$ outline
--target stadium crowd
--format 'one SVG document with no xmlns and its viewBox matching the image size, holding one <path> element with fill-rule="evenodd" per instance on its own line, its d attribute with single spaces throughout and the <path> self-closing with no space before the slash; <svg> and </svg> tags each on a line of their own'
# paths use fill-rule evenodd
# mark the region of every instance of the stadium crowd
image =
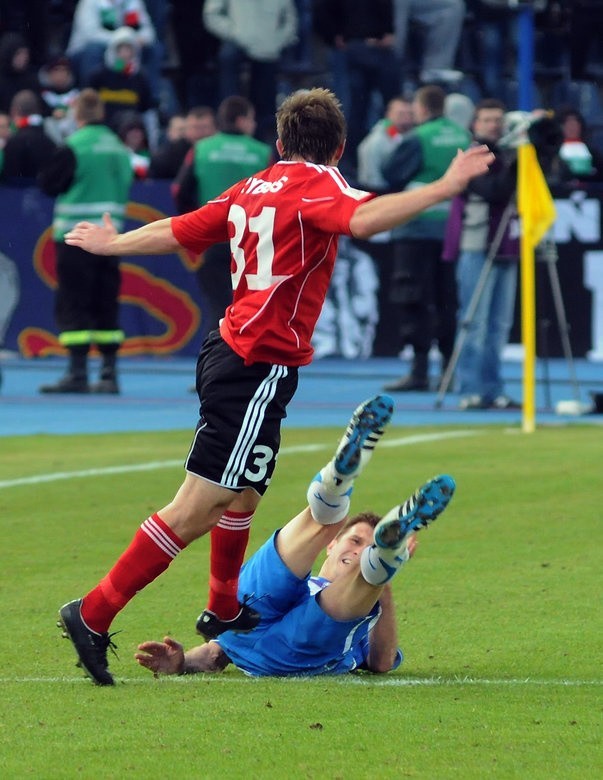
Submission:
<svg viewBox="0 0 603 780">
<path fill-rule="evenodd" d="M 327 86 L 339 96 L 350 125 L 350 155 L 379 118 L 388 100 L 397 95 L 411 96 L 423 84 L 439 84 L 448 92 L 461 93 L 475 102 L 484 98 L 501 100 L 510 109 L 517 108 L 517 81 L 518 3 L 503 0 L 370 0 L 347 4 L 337 0 L 200 0 L 196 3 L 177 0 L 28 0 L 18 4 L 4 0 L 0 4 L 0 113 L 10 114 L 12 98 L 23 89 L 36 93 L 45 131 L 58 143 L 74 128 L 66 117 L 77 91 L 92 85 L 108 104 L 107 121 L 126 140 L 133 122 L 144 128 L 144 144 L 137 135 L 138 174 L 149 171 L 139 158 L 148 157 L 169 141 L 168 129 L 173 119 L 204 106 L 215 111 L 223 98 L 239 93 L 250 99 L 257 111 L 257 137 L 269 143 L 275 140 L 274 111 L 280 97 L 299 87 Z M 603 72 L 603 46 L 594 33 L 603 14 L 603 0 L 534 0 L 534 74 L 535 104 L 557 110 L 570 108 L 581 113 L 595 147 L 603 136 L 603 113 L 598 83 Z M 354 172 L 357 161 L 350 159 L 348 167 Z"/>
<path fill-rule="evenodd" d="M 34 184 L 54 155 L 77 130 L 74 103 L 83 89 L 94 88 L 104 104 L 104 122 L 124 143 L 135 178 L 171 181 L 175 214 L 202 203 L 208 180 L 238 179 L 241 161 L 230 171 L 208 170 L 203 161 L 211 152 L 208 138 L 222 134 L 219 149 L 237 136 L 239 149 L 255 141 L 275 150 L 275 109 L 292 90 L 327 86 L 339 97 L 348 125 L 347 146 L 339 166 L 350 183 L 379 192 L 411 188 L 446 168 L 450 158 L 431 159 L 416 148 L 425 142 L 457 149 L 459 138 L 435 139 L 437 126 L 462 125 L 463 147 L 476 137 L 474 119 L 484 101 L 497 101 L 510 116 L 518 106 L 519 17 L 526 4 L 510 0 L 327 0 L 67 0 L 0 0 L 0 186 Z M 603 44 L 595 32 L 603 18 L 603 0 L 532 0 L 534 31 L 533 103 L 550 112 L 557 139 L 555 178 L 578 185 L 603 182 Z M 430 312 L 415 312 L 417 296 L 432 308 L 431 299 L 443 298 L 448 316 L 433 339 L 442 355 L 442 375 L 452 352 L 458 307 L 453 264 L 440 262 L 446 223 L 444 210 L 437 230 L 425 220 L 406 229 L 407 235 L 382 236 L 370 245 L 369 256 L 396 253 L 394 276 L 407 277 L 408 254 L 414 254 L 418 240 L 433 255 L 429 279 L 411 274 L 412 289 L 392 282 L 390 300 L 380 302 L 380 327 L 388 327 L 395 350 L 413 347 L 414 363 L 411 373 L 388 390 L 430 390 L 427 355 L 430 342 L 419 344 L 413 334 Z M 220 121 L 220 105 L 236 96 L 248 101 L 251 130 Z M 417 117 L 412 115 L 427 87 L 435 101 Z M 462 391 L 475 404 L 484 405 L 484 394 L 473 386 Z M 230 289 L 225 288 L 210 319 L 218 319 Z M 198 193 L 186 183 L 206 177 Z M 209 257 L 198 278 L 210 272 Z"/>
</svg>

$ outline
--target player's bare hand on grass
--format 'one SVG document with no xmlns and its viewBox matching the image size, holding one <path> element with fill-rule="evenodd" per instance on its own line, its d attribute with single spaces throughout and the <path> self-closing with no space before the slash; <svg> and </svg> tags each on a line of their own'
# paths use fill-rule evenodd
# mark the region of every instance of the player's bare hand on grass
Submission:
<svg viewBox="0 0 603 780">
<path fill-rule="evenodd" d="M 109 214 L 105 212 L 103 216 L 103 224 L 102 226 L 88 222 L 78 222 L 69 232 L 65 234 L 65 242 L 70 245 L 79 247 L 84 250 L 97 255 L 104 255 L 109 254 L 109 247 L 112 240 L 117 235 L 117 231 L 113 223 Z"/>
<path fill-rule="evenodd" d="M 451 196 L 458 194 L 465 190 L 470 180 L 487 172 L 490 166 L 494 161 L 495 157 L 486 145 L 482 145 L 472 147 L 464 151 L 459 150 L 443 177 L 442 181 L 446 184 L 450 191 Z"/>
<path fill-rule="evenodd" d="M 151 671 L 156 675 L 161 674 L 167 675 L 180 674 L 184 671 L 184 649 L 182 645 L 167 635 L 163 642 L 149 641 L 141 643 L 137 648 L 142 652 L 135 653 L 135 658 L 141 666 L 143 666 Z"/>
<path fill-rule="evenodd" d="M 186 658 L 182 645 L 167 635 L 162 642 L 147 641 L 140 644 L 138 648 L 140 652 L 134 655 L 139 664 L 153 672 L 155 676 L 161 674 L 168 675 L 205 672 L 210 673 L 218 673 L 224 670 L 230 661 L 218 643 L 214 641 L 198 646 L 187 651 Z"/>
</svg>

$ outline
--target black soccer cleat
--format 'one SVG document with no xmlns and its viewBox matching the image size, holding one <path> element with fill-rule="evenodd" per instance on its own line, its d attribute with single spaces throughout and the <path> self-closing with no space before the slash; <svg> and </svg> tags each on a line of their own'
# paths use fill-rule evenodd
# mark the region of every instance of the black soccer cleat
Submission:
<svg viewBox="0 0 603 780">
<path fill-rule="evenodd" d="M 78 657 L 78 664 L 92 680 L 96 685 L 114 685 L 114 679 L 108 670 L 107 653 L 109 647 L 114 653 L 116 648 L 107 632 L 100 634 L 88 628 L 81 617 L 81 609 L 82 599 L 77 599 L 66 604 L 59 609 L 59 616 L 58 627 L 63 629 L 63 637 L 71 640 Z"/>
<path fill-rule="evenodd" d="M 233 631 L 239 633 L 246 633 L 256 628 L 259 623 L 261 618 L 260 614 L 246 603 L 243 603 L 238 614 L 233 618 L 229 620 L 222 620 L 210 610 L 204 610 L 199 617 L 196 623 L 196 629 L 197 633 L 204 637 L 206 641 L 210 641 L 226 631 Z"/>
</svg>

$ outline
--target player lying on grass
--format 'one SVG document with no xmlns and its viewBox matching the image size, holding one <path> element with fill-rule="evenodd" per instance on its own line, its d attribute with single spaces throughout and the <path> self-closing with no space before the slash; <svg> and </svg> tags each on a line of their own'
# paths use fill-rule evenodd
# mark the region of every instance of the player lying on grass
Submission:
<svg viewBox="0 0 603 780">
<path fill-rule="evenodd" d="M 414 190 L 379 196 L 350 187 L 336 168 L 345 146 L 346 123 L 336 96 L 320 88 L 296 92 L 284 100 L 277 113 L 277 149 L 281 158 L 275 165 L 237 184 L 193 213 L 159 220 L 119 235 L 107 215 L 103 225 L 80 222 L 64 237 L 68 244 L 98 255 L 170 254 L 185 248 L 200 256 L 213 244 L 230 241 L 233 299 L 217 330 L 208 334 L 198 357 L 196 385 L 200 401 L 198 423 L 185 464 L 186 476 L 173 498 L 152 514 L 139 527 L 126 549 L 92 590 L 60 607 L 59 622 L 89 676 L 99 685 L 114 684 L 107 660 L 112 622 L 133 597 L 161 575 L 189 544 L 211 532 L 209 600 L 196 622 L 197 631 L 209 640 L 226 630 L 252 630 L 261 618 L 257 611 L 237 600 L 237 580 L 244 558 L 253 515 L 272 478 L 281 442 L 281 425 L 297 387 L 299 367 L 312 362 L 312 336 L 329 287 L 341 233 L 363 239 L 408 221 L 420 212 L 463 191 L 471 179 L 486 172 L 494 157 L 485 146 L 459 152 L 442 178 Z"/>
<path fill-rule="evenodd" d="M 186 674 L 221 671 L 231 662 L 248 674 L 258 676 L 339 674 L 361 669 L 384 673 L 397 667 L 403 658 L 398 646 L 394 605 L 389 582 L 414 552 L 416 544 L 414 532 L 429 524 L 445 509 L 456 487 L 453 479 L 445 474 L 429 481 L 404 502 L 394 508 L 382 519 L 370 512 L 347 518 L 353 484 L 368 460 L 392 413 L 393 405 L 389 396 L 378 396 L 358 406 L 334 457 L 310 483 L 307 495 L 309 505 L 280 530 L 275 532 L 242 568 L 239 584 L 239 596 L 256 595 L 255 605 L 261 617 L 258 627 L 248 633 L 225 632 L 215 639 L 184 652 L 183 646 L 168 636 L 161 642 L 143 642 L 135 656 L 139 663 L 156 674 Z M 308 574 L 325 547 L 328 555 L 317 576 Z"/>
</svg>

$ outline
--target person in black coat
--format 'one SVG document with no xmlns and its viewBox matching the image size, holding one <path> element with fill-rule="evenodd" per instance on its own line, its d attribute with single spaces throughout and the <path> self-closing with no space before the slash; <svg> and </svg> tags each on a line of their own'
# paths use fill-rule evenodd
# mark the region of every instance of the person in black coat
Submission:
<svg viewBox="0 0 603 780">
<path fill-rule="evenodd" d="M 8 32 L 0 37 L 0 111 L 8 112 L 13 98 L 17 93 L 23 90 L 30 90 L 37 94 L 40 94 L 40 85 L 37 73 L 31 63 L 31 53 L 28 43 L 20 33 Z"/>
<path fill-rule="evenodd" d="M 40 98 L 30 90 L 22 90 L 15 95 L 11 103 L 10 113 L 11 119 L 16 128 L 14 134 L 8 139 L 4 148 L 4 159 L 1 177 L 2 184 L 16 186 L 24 186 L 33 185 L 41 168 L 52 156 L 56 148 L 55 144 L 45 132 L 41 112 Z"/>
<path fill-rule="evenodd" d="M 148 131 L 152 128 L 148 124 L 150 113 L 156 114 L 156 104 L 152 94 L 151 84 L 145 72 L 140 68 L 139 49 L 135 34 L 129 27 L 121 27 L 114 32 L 105 52 L 105 65 L 93 72 L 87 84 L 99 93 L 105 107 L 105 123 L 117 133 L 123 117 L 134 110 L 144 116 Z M 157 122 L 154 115 L 153 128 Z"/>
</svg>

